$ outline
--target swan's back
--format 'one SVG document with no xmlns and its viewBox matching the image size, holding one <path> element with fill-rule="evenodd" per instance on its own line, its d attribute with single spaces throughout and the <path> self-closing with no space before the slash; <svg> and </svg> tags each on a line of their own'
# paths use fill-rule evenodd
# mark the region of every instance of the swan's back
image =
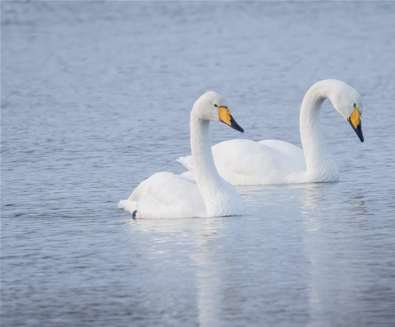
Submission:
<svg viewBox="0 0 395 327">
<path fill-rule="evenodd" d="M 243 139 L 235 139 L 216 144 L 213 148 L 214 159 L 219 172 L 225 179 L 236 185 L 278 184 L 287 182 L 287 176 L 296 171 L 300 171 L 304 169 L 304 161 L 302 149 L 286 142 L 271 140 L 259 142 Z"/>
</svg>

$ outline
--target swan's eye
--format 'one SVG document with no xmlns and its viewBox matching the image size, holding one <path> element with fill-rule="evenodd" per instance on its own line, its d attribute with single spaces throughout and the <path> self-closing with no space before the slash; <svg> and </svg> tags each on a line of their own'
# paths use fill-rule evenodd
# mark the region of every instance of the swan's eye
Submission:
<svg viewBox="0 0 395 327">
<path fill-rule="evenodd" d="M 353 107 L 356 108 L 357 108 L 357 104 L 355 103 L 353 103 Z"/>
<path fill-rule="evenodd" d="M 214 104 L 214 107 L 218 107 L 218 104 Z"/>
</svg>

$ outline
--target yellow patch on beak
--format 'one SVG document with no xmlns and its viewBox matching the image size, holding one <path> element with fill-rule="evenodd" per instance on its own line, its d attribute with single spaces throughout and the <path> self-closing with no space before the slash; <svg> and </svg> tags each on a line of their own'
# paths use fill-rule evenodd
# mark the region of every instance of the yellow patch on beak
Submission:
<svg viewBox="0 0 395 327">
<path fill-rule="evenodd" d="M 355 108 L 348 119 L 354 129 L 356 129 L 361 123 L 361 114 L 360 110 L 358 106 L 355 106 Z"/>
<path fill-rule="evenodd" d="M 229 108 L 225 106 L 220 106 L 218 109 L 218 114 L 219 120 L 229 126 L 231 126 L 231 121 L 232 117 Z"/>
</svg>

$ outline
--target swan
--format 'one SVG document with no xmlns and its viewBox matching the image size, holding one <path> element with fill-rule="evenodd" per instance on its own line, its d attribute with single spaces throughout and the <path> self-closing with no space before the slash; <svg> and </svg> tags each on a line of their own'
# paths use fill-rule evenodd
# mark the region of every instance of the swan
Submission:
<svg viewBox="0 0 395 327">
<path fill-rule="evenodd" d="M 338 171 L 334 162 L 327 153 L 320 134 L 319 114 L 323 100 L 328 99 L 337 112 L 351 125 L 362 143 L 364 139 L 361 126 L 362 107 L 360 94 L 349 85 L 339 80 L 328 79 L 319 81 L 310 87 L 303 98 L 300 111 L 300 133 L 302 148 L 280 140 L 269 140 L 255 141 L 244 139 L 233 139 L 216 144 L 212 148 L 215 164 L 221 176 L 233 185 L 253 185 L 321 182 L 330 182 L 338 180 Z M 190 156 L 176 159 L 188 169 L 190 178 L 194 176 L 194 163 Z"/>
<path fill-rule="evenodd" d="M 132 213 L 133 218 L 171 218 L 194 217 L 206 217 L 240 215 L 244 209 L 240 196 L 232 186 L 219 175 L 212 156 L 209 132 L 209 121 L 219 121 L 239 131 L 244 132 L 234 119 L 228 107 L 222 104 L 222 97 L 214 91 L 208 91 L 195 100 L 190 116 L 190 137 L 192 158 L 195 168 L 195 181 L 187 177 L 167 172 L 158 172 L 140 183 L 131 194 L 127 200 L 121 200 L 118 206 Z"/>
</svg>

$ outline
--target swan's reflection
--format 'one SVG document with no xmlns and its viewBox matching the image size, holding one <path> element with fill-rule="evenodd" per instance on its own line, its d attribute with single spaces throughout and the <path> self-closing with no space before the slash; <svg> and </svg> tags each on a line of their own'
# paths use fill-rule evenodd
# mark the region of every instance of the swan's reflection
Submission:
<svg viewBox="0 0 395 327">
<path fill-rule="evenodd" d="M 149 234 L 153 240 L 158 239 L 164 242 L 178 238 L 188 238 L 190 241 L 191 252 L 190 256 L 195 272 L 196 305 L 197 313 L 197 317 L 200 326 L 207 326 L 218 325 L 220 320 L 220 310 L 223 297 L 221 292 L 222 286 L 221 270 L 216 259 L 216 252 L 219 250 L 215 248 L 219 244 L 215 244 L 222 231 L 224 219 L 237 219 L 237 217 L 219 217 L 217 218 L 195 218 L 173 219 L 138 219 L 129 221 L 129 228 L 145 233 Z M 179 243 L 185 245 L 185 239 Z"/>
<path fill-rule="evenodd" d="M 218 324 L 220 315 L 221 300 L 222 300 L 220 289 L 221 289 L 221 272 L 218 268 L 211 244 L 215 239 L 218 234 L 218 229 L 222 228 L 223 224 L 218 221 L 212 221 L 208 220 L 205 224 L 202 224 L 197 232 L 196 241 L 199 247 L 200 251 L 193 256 L 193 258 L 197 266 L 196 276 L 197 292 L 198 322 L 200 326 L 209 326 L 214 324 Z"/>
<path fill-rule="evenodd" d="M 362 194 L 352 193 L 338 194 L 343 191 L 339 184 L 308 184 L 292 187 L 273 187 L 260 191 L 254 189 L 247 204 L 257 206 L 252 217 L 166 219 L 160 220 L 134 220 L 128 225 L 133 231 L 132 241 L 141 251 L 146 258 L 140 264 L 152 274 L 152 281 L 158 276 L 162 279 L 155 284 L 158 289 L 150 288 L 144 293 L 159 310 L 166 308 L 166 303 L 156 297 L 172 290 L 179 297 L 185 297 L 175 303 L 182 308 L 187 301 L 188 313 L 203 326 L 219 325 L 230 319 L 239 319 L 243 321 L 255 314 L 255 319 L 267 322 L 278 318 L 283 307 L 290 308 L 289 312 L 306 312 L 312 323 L 323 320 L 324 316 L 340 310 L 339 303 L 360 306 L 353 298 L 357 286 L 353 278 L 360 276 L 355 269 L 353 255 L 360 256 L 358 238 L 348 238 L 360 225 L 367 216 L 366 202 Z M 344 311 L 350 313 L 356 306 Z"/>
<path fill-rule="evenodd" d="M 303 191 L 303 203 L 301 208 L 305 232 L 314 232 L 319 230 L 320 226 L 319 213 L 320 207 L 320 203 L 322 196 L 322 189 L 321 184 L 305 184 Z"/>
<path fill-rule="evenodd" d="M 360 233 L 358 224 L 367 218 L 368 209 L 366 208 L 363 194 L 358 194 L 347 192 L 337 184 L 305 184 L 303 192 L 301 210 L 304 228 L 304 250 L 307 261 L 310 262 L 310 274 L 309 297 L 310 315 L 312 322 L 321 320 L 332 312 L 340 312 L 339 303 L 345 303 L 349 306 L 354 307 L 359 305 L 354 301 L 358 272 L 353 265 L 354 253 L 360 254 L 358 239 L 352 242 L 347 235 L 353 235 Z"/>
</svg>

